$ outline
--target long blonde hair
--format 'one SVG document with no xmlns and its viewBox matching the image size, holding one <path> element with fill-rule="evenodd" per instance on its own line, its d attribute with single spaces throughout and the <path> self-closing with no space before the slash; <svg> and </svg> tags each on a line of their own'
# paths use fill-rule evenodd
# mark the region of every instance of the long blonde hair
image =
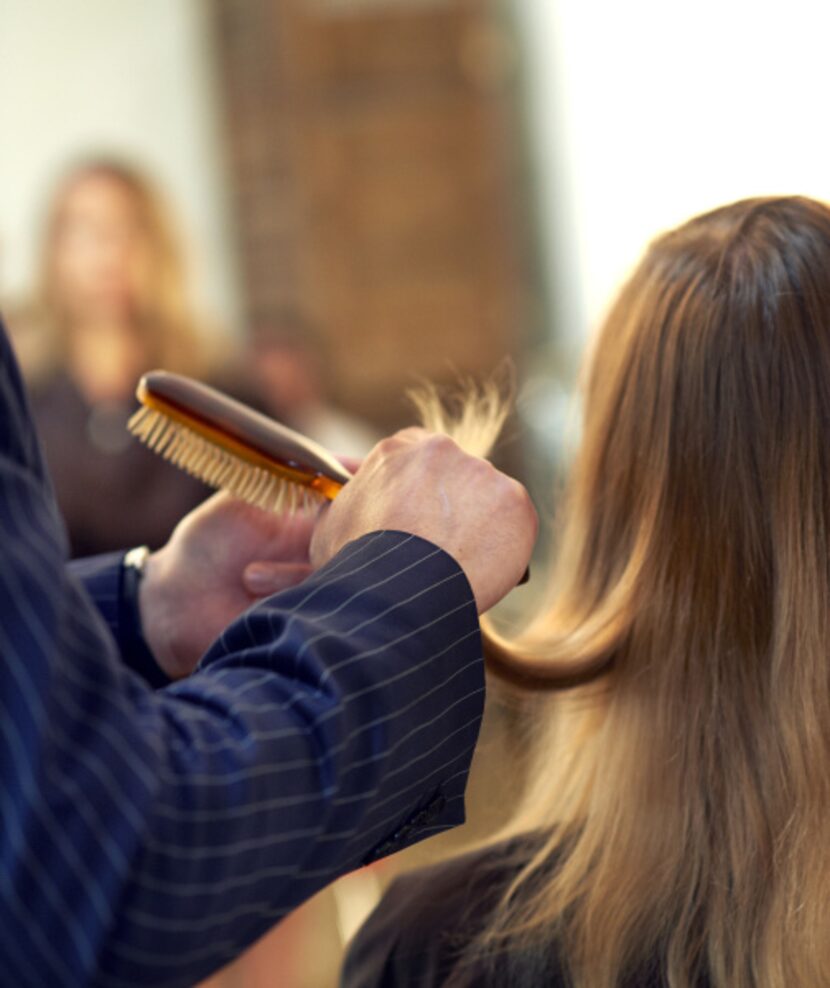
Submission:
<svg viewBox="0 0 830 988">
<path fill-rule="evenodd" d="M 612 988 L 659 956 L 670 988 L 689 988 L 705 976 L 717 988 L 809 988 L 830 985 L 830 208 L 806 198 L 745 200 L 698 217 L 654 242 L 610 312 L 592 354 L 586 384 L 583 439 L 565 501 L 559 551 L 545 602 L 520 639 L 499 642 L 513 664 L 548 665 L 565 685 L 594 679 L 590 685 L 548 696 L 538 714 L 531 785 L 507 832 L 540 831 L 544 843 L 508 890 L 479 947 L 554 941 L 560 945 L 578 988 Z"/>
<path fill-rule="evenodd" d="M 20 332 L 31 338 L 23 348 L 24 354 L 31 353 L 31 360 L 24 360 L 24 372 L 34 381 L 46 376 L 62 365 L 68 337 L 72 330 L 72 317 L 61 294 L 55 269 L 56 247 L 68 196 L 79 183 L 89 178 L 104 178 L 116 184 L 124 191 L 134 210 L 138 227 L 146 243 L 149 262 L 147 277 L 135 302 L 134 318 L 148 350 L 149 364 L 199 376 L 204 374 L 216 358 L 212 350 L 220 345 L 203 331 L 204 326 L 195 314 L 189 292 L 187 268 L 181 240 L 169 206 L 150 178 L 134 167 L 122 161 L 102 157 L 90 159 L 71 169 L 57 185 L 47 212 L 42 244 L 36 297 L 19 313 Z"/>
</svg>

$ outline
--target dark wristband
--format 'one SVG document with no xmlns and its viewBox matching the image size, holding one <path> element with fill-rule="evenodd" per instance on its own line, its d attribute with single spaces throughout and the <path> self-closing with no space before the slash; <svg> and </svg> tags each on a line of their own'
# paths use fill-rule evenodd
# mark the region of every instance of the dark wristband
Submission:
<svg viewBox="0 0 830 988">
<path fill-rule="evenodd" d="M 120 595 L 119 622 L 122 633 L 121 638 L 125 661 L 154 688 L 159 688 L 169 685 L 172 681 L 160 667 L 144 639 L 139 601 L 139 590 L 144 571 L 144 567 L 149 551 L 145 546 L 126 553 L 122 561 L 120 576 Z"/>
</svg>

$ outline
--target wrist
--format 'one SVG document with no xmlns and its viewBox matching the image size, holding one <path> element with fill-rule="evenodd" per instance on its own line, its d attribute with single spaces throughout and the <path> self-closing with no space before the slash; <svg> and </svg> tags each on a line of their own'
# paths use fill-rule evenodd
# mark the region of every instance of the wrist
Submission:
<svg viewBox="0 0 830 988">
<path fill-rule="evenodd" d="M 176 603 L 171 597 L 169 582 L 166 577 L 167 566 L 164 549 L 148 554 L 144 561 L 142 578 L 138 588 L 137 599 L 143 637 L 158 666 L 171 681 L 183 678 L 190 671 L 178 661 L 173 632 L 176 624 L 171 615 Z"/>
<path fill-rule="evenodd" d="M 128 664 L 155 688 L 167 685 L 171 678 L 168 672 L 157 659 L 155 652 L 146 636 L 141 601 L 150 554 L 148 547 L 144 546 L 129 551 L 123 556 L 120 577 L 119 614 L 120 636 L 123 642 L 122 651 Z"/>
</svg>

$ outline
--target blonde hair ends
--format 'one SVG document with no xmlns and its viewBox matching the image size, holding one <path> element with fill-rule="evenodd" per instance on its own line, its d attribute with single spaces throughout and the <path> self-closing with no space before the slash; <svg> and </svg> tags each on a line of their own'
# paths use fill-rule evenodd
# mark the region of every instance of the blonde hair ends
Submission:
<svg viewBox="0 0 830 988">
<path fill-rule="evenodd" d="M 448 435 L 466 452 L 472 456 L 487 457 L 491 452 L 509 414 L 514 389 L 513 372 L 506 364 L 489 379 L 479 381 L 469 378 L 462 378 L 453 390 L 445 392 L 427 381 L 409 390 L 407 396 L 416 409 L 421 424 L 428 430 Z"/>
</svg>

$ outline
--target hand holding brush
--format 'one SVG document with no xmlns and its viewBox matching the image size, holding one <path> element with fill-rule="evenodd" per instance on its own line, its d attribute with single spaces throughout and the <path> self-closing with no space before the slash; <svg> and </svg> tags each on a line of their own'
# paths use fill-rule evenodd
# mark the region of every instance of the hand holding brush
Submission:
<svg viewBox="0 0 830 988">
<path fill-rule="evenodd" d="M 488 609 L 524 578 L 539 523 L 525 488 L 480 458 L 465 453 L 451 437 L 418 429 L 407 429 L 377 445 L 355 476 L 321 446 L 211 388 L 184 377 L 160 371 L 143 376 L 137 392 L 143 406 L 130 422 L 130 428 L 141 440 L 172 462 L 210 484 L 270 511 L 288 511 L 337 499 L 318 522 L 311 545 L 311 562 L 321 566 L 347 542 L 371 531 L 386 529 L 402 530 L 426 538 L 452 555 L 468 576 L 480 614 Z M 461 441 L 472 448 L 503 419 L 505 407 L 492 392 L 484 392 L 478 407 L 467 405 L 459 422 Z M 496 672 L 550 689 L 546 669 L 516 668 L 489 633 L 485 635 L 485 652 Z"/>
</svg>

